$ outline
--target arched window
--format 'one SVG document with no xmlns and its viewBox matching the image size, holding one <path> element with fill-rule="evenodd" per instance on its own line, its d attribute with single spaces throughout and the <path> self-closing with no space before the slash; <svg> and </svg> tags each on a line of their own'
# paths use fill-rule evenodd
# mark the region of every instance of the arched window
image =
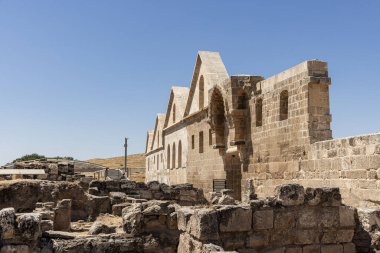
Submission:
<svg viewBox="0 0 380 253">
<path fill-rule="evenodd" d="M 225 124 L 226 120 L 224 112 L 224 102 L 223 97 L 220 91 L 216 89 L 212 92 L 210 107 L 211 115 L 211 121 L 214 128 L 215 140 L 215 147 L 220 148 L 224 148 L 225 146 Z"/>
<path fill-rule="evenodd" d="M 177 122 L 176 121 L 176 106 L 177 105 L 173 104 L 173 113 L 172 111 L 173 117 L 173 123 Z"/>
<path fill-rule="evenodd" d="M 199 86 L 199 108 L 200 110 L 204 108 L 204 80 L 203 76 L 200 77 Z"/>
<path fill-rule="evenodd" d="M 181 141 L 180 139 L 178 146 L 178 167 L 181 168 L 182 166 L 182 146 Z"/>
<path fill-rule="evenodd" d="M 285 90 L 281 92 L 280 97 L 280 120 L 284 120 L 288 119 L 288 92 L 289 91 Z"/>
<path fill-rule="evenodd" d="M 258 98 L 260 99 L 257 99 L 255 107 L 256 115 L 256 127 L 262 126 L 262 106 L 263 108 L 262 102 L 262 98 Z"/>
<path fill-rule="evenodd" d="M 168 145 L 167 148 L 167 169 L 170 169 L 170 157 L 171 159 L 170 154 L 170 145 Z"/>
<path fill-rule="evenodd" d="M 199 153 L 203 153 L 204 149 L 203 148 L 204 143 L 203 136 L 204 138 L 203 133 L 203 131 L 202 131 L 200 132 L 199 133 Z"/>
<path fill-rule="evenodd" d="M 175 143 L 173 143 L 172 150 L 172 168 L 175 168 L 176 166 L 176 150 Z"/>
</svg>

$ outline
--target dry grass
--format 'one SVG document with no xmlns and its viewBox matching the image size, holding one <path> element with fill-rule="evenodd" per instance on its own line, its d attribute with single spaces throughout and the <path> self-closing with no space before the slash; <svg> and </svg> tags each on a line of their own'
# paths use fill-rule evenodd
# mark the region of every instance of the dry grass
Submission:
<svg viewBox="0 0 380 253">
<path fill-rule="evenodd" d="M 113 168 L 117 169 L 124 168 L 124 156 L 119 156 L 121 157 L 101 158 L 96 158 L 88 160 L 86 161 L 93 163 L 101 165 L 109 168 Z M 127 159 L 128 167 L 133 169 L 134 168 L 144 168 L 145 166 L 145 155 L 143 154 L 131 154 L 133 155 L 128 155 Z"/>
</svg>

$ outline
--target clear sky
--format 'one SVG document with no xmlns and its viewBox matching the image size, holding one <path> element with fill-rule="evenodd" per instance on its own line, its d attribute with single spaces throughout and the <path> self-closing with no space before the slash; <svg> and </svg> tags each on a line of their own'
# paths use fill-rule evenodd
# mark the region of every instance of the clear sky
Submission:
<svg viewBox="0 0 380 253">
<path fill-rule="evenodd" d="M 84 1 L 70 0 L 60 1 L 0 0 L 0 165 L 25 154 L 35 152 L 49 156 L 71 156 L 82 159 L 123 155 L 123 136 L 130 136 L 129 149 L 130 153 L 144 152 L 147 130 L 153 128 L 156 113 L 165 112 L 171 85 L 189 85 L 198 50 L 220 51 L 229 74 L 256 74 L 268 77 L 308 59 L 321 59 L 329 62 L 329 72 L 332 79 L 331 96 L 332 129 L 335 138 L 380 131 L 380 14 L 380 1 L 279 1 L 226 1 L 222 0 L 206 1 L 141 1 Z"/>
</svg>

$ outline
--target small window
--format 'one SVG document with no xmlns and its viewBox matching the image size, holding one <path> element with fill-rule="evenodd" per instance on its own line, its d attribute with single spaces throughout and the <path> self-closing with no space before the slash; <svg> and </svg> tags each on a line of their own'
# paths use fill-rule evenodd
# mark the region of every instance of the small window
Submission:
<svg viewBox="0 0 380 253">
<path fill-rule="evenodd" d="M 209 129 L 209 146 L 213 145 L 212 144 L 212 131 L 213 130 Z"/>
<path fill-rule="evenodd" d="M 170 169 L 170 154 L 171 156 L 170 151 L 170 145 L 168 145 L 167 148 L 167 159 L 166 157 L 167 161 L 167 169 Z"/>
<path fill-rule="evenodd" d="M 195 147 L 195 137 L 196 136 L 192 135 L 192 141 L 191 139 L 192 149 L 196 148 Z"/>
<path fill-rule="evenodd" d="M 181 141 L 180 139 L 178 146 L 178 168 L 181 168 L 182 166 L 182 146 Z"/>
<path fill-rule="evenodd" d="M 203 153 L 203 131 L 202 131 L 200 132 L 199 133 L 199 153 Z"/>
<path fill-rule="evenodd" d="M 256 127 L 262 126 L 262 100 L 260 97 L 256 102 L 255 108 L 256 110 Z"/>
<path fill-rule="evenodd" d="M 176 166 L 176 148 L 175 143 L 173 143 L 172 150 L 172 168 L 175 168 Z"/>
<path fill-rule="evenodd" d="M 281 92 L 280 97 L 280 120 L 284 120 L 288 119 L 288 92 L 289 91 L 285 90 Z"/>
</svg>

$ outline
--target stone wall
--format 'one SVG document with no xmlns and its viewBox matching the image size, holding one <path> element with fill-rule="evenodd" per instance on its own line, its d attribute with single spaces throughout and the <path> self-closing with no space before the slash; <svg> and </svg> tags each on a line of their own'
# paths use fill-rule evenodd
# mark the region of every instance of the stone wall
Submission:
<svg viewBox="0 0 380 253">
<path fill-rule="evenodd" d="M 344 203 L 358 207 L 376 207 L 380 202 L 380 143 L 380 134 L 373 134 L 354 137 L 331 140 L 313 143 L 307 151 L 307 158 L 296 161 L 275 162 L 258 164 L 254 166 L 256 173 L 253 174 L 255 190 L 259 196 L 269 196 L 273 194 L 276 185 L 291 182 L 296 182 L 307 187 L 323 186 L 330 187 L 339 187 L 341 191 Z"/>
</svg>

